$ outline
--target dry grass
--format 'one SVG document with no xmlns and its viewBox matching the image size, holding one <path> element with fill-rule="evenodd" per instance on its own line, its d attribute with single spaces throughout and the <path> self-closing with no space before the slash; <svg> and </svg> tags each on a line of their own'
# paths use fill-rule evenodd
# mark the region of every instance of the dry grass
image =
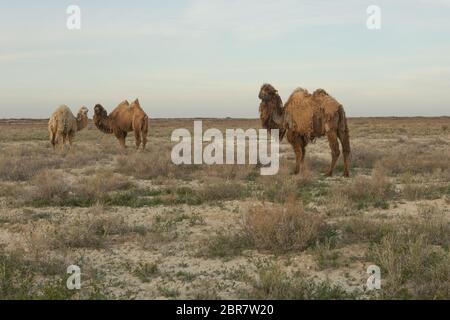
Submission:
<svg viewBox="0 0 450 320">
<path fill-rule="evenodd" d="M 392 183 L 385 173 L 384 167 L 377 166 L 373 169 L 371 177 L 361 176 L 355 177 L 351 182 L 344 185 L 340 184 L 332 187 L 329 194 L 329 202 L 333 204 L 330 212 L 335 214 L 344 215 L 348 214 L 348 207 L 351 203 L 351 207 L 358 209 L 365 209 L 371 206 L 385 209 L 389 207 L 388 201 L 394 198 L 396 194 Z M 340 203 L 336 202 L 342 199 Z M 343 207 L 336 206 L 339 204 Z"/>
<path fill-rule="evenodd" d="M 338 285 L 334 285 L 326 281 L 319 281 L 309 278 L 302 274 L 298 274 L 291 275 L 285 272 L 277 265 L 263 265 L 258 269 L 256 278 L 251 282 L 252 288 L 243 297 L 255 299 L 267 299 L 290 300 L 288 299 L 305 300 L 347 299 L 356 297 L 352 293 L 348 293 Z"/>
<path fill-rule="evenodd" d="M 199 166 L 192 165 L 182 165 L 178 166 L 173 164 L 171 160 L 170 153 L 171 149 L 167 147 L 153 147 L 149 153 L 134 153 L 127 155 L 121 155 L 116 158 L 116 171 L 126 175 L 130 175 L 139 179 L 155 179 L 159 177 L 170 178 L 190 179 L 190 175 L 197 170 L 198 170 Z"/>
<path fill-rule="evenodd" d="M 369 253 L 369 257 L 375 261 L 387 275 L 386 280 L 385 287 L 382 293 L 384 298 L 445 299 L 450 299 L 450 284 L 448 280 L 450 277 L 450 256 L 448 252 L 438 248 L 432 247 L 423 235 L 410 232 L 399 232 L 395 233 L 391 233 L 382 239 L 380 244 L 373 246 Z"/>
<path fill-rule="evenodd" d="M 313 245 L 324 237 L 328 229 L 323 219 L 318 215 L 305 212 L 301 203 L 291 200 L 284 206 L 275 206 L 263 205 L 252 208 L 243 216 L 243 229 L 245 234 L 258 249 L 268 250 L 276 252 L 301 251 Z"/>
<path fill-rule="evenodd" d="M 44 170 L 37 173 L 34 177 L 32 181 L 34 188 L 30 191 L 24 190 L 24 198 L 28 199 L 27 203 L 37 206 L 46 206 L 50 205 L 67 206 L 89 206 L 94 204 L 104 202 L 111 192 L 129 190 L 135 186 L 128 177 L 116 175 L 109 171 L 101 171 L 94 175 L 78 177 L 67 174 L 62 171 L 48 170 Z"/>
<path fill-rule="evenodd" d="M 342 158 L 338 164 L 335 178 L 322 177 L 329 164 L 330 154 L 327 139 L 320 139 L 307 147 L 305 176 L 291 176 L 295 156 L 285 140 L 281 147 L 280 171 L 274 176 L 260 176 L 258 167 L 251 165 L 217 165 L 174 166 L 170 159 L 171 146 L 170 135 L 174 128 L 192 128 L 192 119 L 151 120 L 148 150 L 135 152 L 132 135 L 127 139 L 128 150 L 119 150 L 115 136 L 101 134 L 92 124 L 78 135 L 73 150 L 62 153 L 53 152 L 49 144 L 45 121 L 0 121 L 0 270 L 0 299 L 87 299 L 112 298 L 165 299 L 221 298 L 302 299 L 376 298 L 403 299 L 448 299 L 450 228 L 450 169 L 449 164 L 450 118 L 374 118 L 370 119 L 349 119 L 352 149 L 352 170 L 350 179 L 341 178 Z M 259 127 L 259 121 L 242 119 L 205 119 L 202 127 L 219 129 Z M 74 294 L 65 289 L 66 269 L 69 264 L 79 264 L 83 270 L 82 291 Z M 374 292 L 360 292 L 367 280 L 366 267 L 373 263 L 382 268 L 382 290 Z"/>
<path fill-rule="evenodd" d="M 400 148 L 396 148 L 395 152 L 392 152 L 389 156 L 385 156 L 382 161 L 384 166 L 390 174 L 400 174 L 404 173 L 419 174 L 430 174 L 436 171 L 450 171 L 450 153 L 448 146 L 442 150 L 439 148 L 435 149 L 428 145 L 422 146 L 416 144 L 412 146 L 410 145 Z"/>
</svg>

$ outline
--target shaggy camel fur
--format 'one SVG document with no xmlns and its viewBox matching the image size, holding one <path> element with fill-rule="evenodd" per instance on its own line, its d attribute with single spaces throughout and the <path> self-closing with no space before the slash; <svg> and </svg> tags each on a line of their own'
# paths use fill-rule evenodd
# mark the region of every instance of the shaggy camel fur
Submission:
<svg viewBox="0 0 450 320">
<path fill-rule="evenodd" d="M 296 155 L 296 166 L 294 172 L 296 174 L 303 170 L 306 147 L 309 142 L 326 135 L 328 139 L 332 156 L 331 164 L 326 176 L 332 176 L 335 165 L 340 153 L 338 139 L 341 141 L 344 158 L 344 176 L 349 177 L 349 159 L 350 153 L 349 132 L 346 118 L 343 106 L 321 88 L 317 90 L 311 95 L 306 89 L 298 88 L 292 93 L 284 107 L 278 102 L 282 100 L 275 89 L 270 84 L 264 84 L 261 88 L 259 96 L 263 102 L 260 107 L 269 106 L 276 104 L 277 108 L 267 108 L 260 113 L 263 127 L 268 129 L 273 128 L 283 128 L 286 132 L 286 136 L 289 142 L 292 146 Z M 266 121 L 269 117 L 272 121 Z"/>
<path fill-rule="evenodd" d="M 126 137 L 129 132 L 133 131 L 135 135 L 136 148 L 139 149 L 142 140 L 142 147 L 145 148 L 147 142 L 148 126 L 148 117 L 140 105 L 138 99 L 137 99 L 130 104 L 126 100 L 122 102 L 108 115 L 105 109 L 98 103 L 94 108 L 94 123 L 97 128 L 103 132 L 108 134 L 113 133 L 118 140 L 120 145 L 124 148 L 126 147 L 125 142 Z"/>
<path fill-rule="evenodd" d="M 281 126 L 283 114 L 283 103 L 281 99 L 278 94 L 278 91 L 269 84 L 265 84 L 265 89 L 260 91 L 258 98 L 262 100 L 259 107 L 260 118 L 262 123 L 263 128 L 266 128 L 270 133 L 272 129 L 279 129 L 279 137 L 280 143 L 283 138 L 285 134 L 286 130 Z"/>
<path fill-rule="evenodd" d="M 58 143 L 61 147 L 63 149 L 67 139 L 71 148 L 73 140 L 77 131 L 84 129 L 88 123 L 88 109 L 85 107 L 81 107 L 76 118 L 71 111 L 66 105 L 62 105 L 53 113 L 49 120 L 48 127 L 50 135 L 50 140 L 54 149 Z"/>
</svg>

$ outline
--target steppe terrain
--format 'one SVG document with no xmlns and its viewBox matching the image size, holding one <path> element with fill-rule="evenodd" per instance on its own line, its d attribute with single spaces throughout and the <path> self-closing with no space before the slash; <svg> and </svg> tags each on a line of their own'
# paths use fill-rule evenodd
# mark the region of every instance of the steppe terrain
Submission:
<svg viewBox="0 0 450 320">
<path fill-rule="evenodd" d="M 114 136 L 101 133 L 92 125 L 77 134 L 72 151 L 54 152 L 48 140 L 46 120 L 0 120 L 0 299 L 235 299 L 246 298 L 269 299 L 450 299 L 450 117 L 436 118 L 353 118 L 349 120 L 352 151 L 351 178 L 343 178 L 341 158 L 333 178 L 322 177 L 331 159 L 327 139 L 321 139 L 307 147 L 305 176 L 293 176 L 294 153 L 285 140 L 282 145 L 280 171 L 276 176 L 260 176 L 258 167 L 247 165 L 173 165 L 170 158 L 172 129 L 193 128 L 193 119 L 150 120 L 148 150 L 135 152 L 133 135 L 127 138 L 127 151 L 121 151 Z M 258 120 L 227 119 L 204 119 L 203 128 L 261 128 Z M 381 290 L 366 291 L 367 267 L 374 264 L 381 268 Z M 70 264 L 81 267 L 81 290 L 66 289 L 67 268 Z"/>
</svg>

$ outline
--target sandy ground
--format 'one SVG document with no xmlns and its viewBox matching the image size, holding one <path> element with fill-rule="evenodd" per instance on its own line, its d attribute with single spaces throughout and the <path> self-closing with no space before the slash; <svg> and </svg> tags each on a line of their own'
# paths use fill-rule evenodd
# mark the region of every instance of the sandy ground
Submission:
<svg viewBox="0 0 450 320">
<path fill-rule="evenodd" d="M 339 286 L 347 292 L 360 291 L 360 296 L 365 298 L 366 268 L 374 262 L 368 253 L 373 244 L 369 241 L 342 242 L 331 247 L 312 245 L 302 250 L 271 250 L 248 246 L 234 254 L 214 254 L 213 244 L 219 235 L 241 230 L 243 217 L 253 207 L 271 203 L 284 204 L 267 195 L 266 189 L 277 179 L 281 182 L 273 193 L 293 192 L 306 210 L 322 216 L 328 224 L 333 225 L 356 218 L 386 222 L 415 220 L 425 211 L 437 211 L 446 218 L 446 228 L 450 219 L 449 182 L 450 118 L 376 119 L 350 119 L 353 167 L 351 179 L 342 178 L 342 165 L 339 161 L 335 177 L 326 179 L 321 175 L 326 170 L 330 157 L 327 140 L 323 138 L 307 148 L 307 188 L 302 185 L 303 177 L 291 175 L 295 156 L 285 140 L 280 149 L 282 156 L 281 169 L 276 177 L 260 178 L 254 168 L 238 166 L 234 169 L 203 166 L 194 171 L 181 172 L 160 164 L 158 159 L 167 157 L 171 149 L 170 135 L 172 128 L 192 128 L 193 119 L 151 120 L 148 150 L 136 152 L 132 147 L 134 140 L 132 136 L 127 139 L 128 149 L 121 152 L 113 136 L 102 134 L 92 126 L 78 134 L 72 150 L 59 153 L 49 147 L 45 121 L 0 121 L 0 136 L 0 244 L 5 252 L 21 252 L 24 260 L 36 261 L 56 259 L 62 268 L 71 264 L 80 265 L 85 286 L 99 285 L 107 298 L 128 299 L 202 299 L 219 298 L 230 299 L 251 297 L 261 276 L 261 269 L 268 265 L 287 275 L 299 275 L 309 281 L 322 281 Z M 373 179 L 373 170 L 380 164 L 385 167 L 385 175 L 392 186 L 391 195 L 383 195 L 382 206 L 364 198 L 362 207 L 356 208 L 351 198 L 341 203 L 339 189 L 361 178 Z M 250 191 L 242 195 L 222 196 L 226 190 L 216 195 L 203 196 L 201 203 L 193 203 L 191 199 L 180 201 L 167 190 L 177 190 L 182 187 L 194 191 L 185 197 L 194 197 L 203 188 L 210 189 L 225 183 L 235 182 Z M 138 198 L 163 200 L 134 207 L 126 204 L 109 204 L 103 197 L 114 197 L 122 192 L 134 193 L 146 191 Z M 229 127 L 260 128 L 257 120 L 210 120 L 204 120 L 204 126 L 223 130 Z M 85 205 L 60 202 L 86 189 L 98 199 Z M 47 195 L 62 189 L 61 185 L 52 186 L 53 179 L 61 179 L 70 190 L 58 196 Z M 106 219 L 104 232 L 88 232 L 100 217 Z M 65 274 L 49 275 L 42 271 L 42 279 L 65 278 Z M 44 171 L 59 174 L 45 180 L 38 174 Z M 71 298 L 84 298 L 83 289 Z M 145 174 L 152 170 L 162 170 L 149 177 Z M 248 174 L 256 172 L 256 179 L 250 179 Z M 417 186 L 406 193 L 405 186 Z M 139 163 L 146 161 L 145 165 L 136 169 Z M 321 256 L 326 256 L 324 264 L 320 262 Z"/>
</svg>

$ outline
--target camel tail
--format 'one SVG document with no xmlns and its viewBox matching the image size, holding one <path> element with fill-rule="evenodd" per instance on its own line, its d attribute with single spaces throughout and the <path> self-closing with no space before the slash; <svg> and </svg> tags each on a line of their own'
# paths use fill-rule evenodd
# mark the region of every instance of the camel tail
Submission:
<svg viewBox="0 0 450 320">
<path fill-rule="evenodd" d="M 350 154 L 351 151 L 350 146 L 349 128 L 348 127 L 346 115 L 343 106 L 340 106 L 338 111 L 339 117 L 338 132 L 341 139 L 342 146 L 344 151 L 348 152 Z"/>
</svg>

